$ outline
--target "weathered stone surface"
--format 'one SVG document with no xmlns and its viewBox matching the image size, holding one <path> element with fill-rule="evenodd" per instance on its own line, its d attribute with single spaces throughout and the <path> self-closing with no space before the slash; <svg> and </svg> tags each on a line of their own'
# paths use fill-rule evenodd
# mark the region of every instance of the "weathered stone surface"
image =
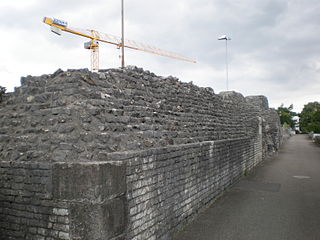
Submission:
<svg viewBox="0 0 320 240">
<path fill-rule="evenodd" d="M 117 166 L 106 163 L 54 163 L 52 172 L 53 186 L 53 198 L 61 200 L 68 200 L 85 202 L 89 201 L 96 202 L 102 202 L 106 200 L 114 198 L 116 196 L 122 195 L 126 190 L 126 184 L 125 180 L 126 176 L 126 170 L 125 166 Z"/>
<path fill-rule="evenodd" d="M 257 115 L 265 115 L 264 119 L 268 119 L 268 114 L 272 114 L 268 108 L 267 99 L 263 96 L 252 96 L 244 98 L 241 94 L 233 92 L 224 92 L 217 94 L 207 88 L 200 88 L 190 83 L 184 83 L 173 77 L 159 77 L 147 71 L 134 67 L 129 68 L 104 70 L 99 73 L 92 73 L 86 69 L 82 70 L 69 70 L 65 72 L 59 69 L 54 74 L 37 77 L 28 76 L 22 79 L 22 86 L 13 93 L 7 95 L 1 105 L 0 128 L 1 137 L 6 140 L 1 143 L 0 156 L 7 160 L 36 161 L 88 161 L 95 160 L 99 152 L 98 148 L 90 149 L 90 154 L 84 154 L 79 149 L 86 150 L 88 141 L 94 146 L 107 145 L 105 150 L 111 152 L 144 149 L 179 144 L 245 137 L 252 135 L 252 123 Z M 34 135 L 36 144 L 27 145 L 27 154 L 15 155 Z M 44 149 L 43 154 L 37 154 L 38 147 Z M 68 143 L 71 148 L 65 149 L 62 143 Z M 10 123 L 10 131 L 7 124 Z"/>
<path fill-rule="evenodd" d="M 248 96 L 244 99 L 249 103 L 252 104 L 260 108 L 260 109 L 267 110 L 269 109 L 268 99 L 264 96 Z"/>
<path fill-rule="evenodd" d="M 183 83 L 173 76 L 161 77 L 137 67 L 128 67 L 124 69 L 113 69 L 103 70 L 99 73 L 92 73 L 87 69 L 63 71 L 59 69 L 55 73 L 36 77 L 29 76 L 21 78 L 22 86 L 11 93 L 5 95 L 0 105 L 0 239 L 133 239 L 170 239 L 171 234 L 189 222 L 204 208 L 240 177 L 278 149 L 282 140 L 280 124 L 277 113 L 268 107 L 267 97 L 261 96 L 244 97 L 237 92 L 223 92 L 217 95 L 211 88 L 200 88 L 191 83 Z"/>
<path fill-rule="evenodd" d="M 70 206 L 70 233 L 71 239 L 91 240 L 110 239 L 122 234 L 125 230 L 127 222 L 126 207 L 126 203 L 125 196 L 113 200 L 105 203 L 72 203 Z"/>
</svg>

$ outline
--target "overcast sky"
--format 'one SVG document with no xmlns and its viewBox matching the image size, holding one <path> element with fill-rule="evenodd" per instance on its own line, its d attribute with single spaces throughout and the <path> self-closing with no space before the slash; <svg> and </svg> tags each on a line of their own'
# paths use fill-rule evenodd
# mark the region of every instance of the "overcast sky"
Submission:
<svg viewBox="0 0 320 240">
<path fill-rule="evenodd" d="M 270 106 L 277 108 L 282 102 L 286 107 L 293 103 L 295 111 L 301 111 L 304 104 L 313 101 L 320 101 L 320 0 L 160 0 L 125 0 L 125 34 L 126 38 L 156 46 L 166 50 L 173 51 L 197 59 L 197 64 L 177 60 L 132 50 L 126 50 L 126 65 L 135 65 L 151 71 L 158 75 L 166 76 L 170 75 L 178 77 L 181 81 L 190 82 L 203 87 L 212 87 L 216 93 L 226 90 L 225 41 L 217 41 L 218 36 L 226 34 L 233 39 L 228 42 L 229 76 L 229 90 L 234 90 L 246 95 L 264 95 L 268 97 Z M 90 51 L 83 49 L 84 38 L 66 33 L 61 36 L 50 33 L 50 27 L 41 22 L 44 16 L 57 18 L 67 21 L 70 27 L 92 29 L 111 34 L 120 36 L 121 32 L 120 10 L 121 0 L 11 0 L 0 2 L 0 43 L 1 48 L 0 61 L 0 85 L 11 91 L 20 84 L 20 76 L 39 75 L 52 73 L 59 68 L 65 69 L 90 68 Z M 120 67 L 119 51 L 114 45 L 100 44 L 100 68 Z"/>
</svg>

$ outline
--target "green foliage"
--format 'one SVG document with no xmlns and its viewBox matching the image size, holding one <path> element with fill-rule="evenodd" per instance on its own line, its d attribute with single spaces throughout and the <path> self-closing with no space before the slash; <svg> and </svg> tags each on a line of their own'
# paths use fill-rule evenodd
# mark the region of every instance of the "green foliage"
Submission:
<svg viewBox="0 0 320 240">
<path fill-rule="evenodd" d="M 286 122 L 285 122 L 281 125 L 286 129 L 290 128 L 289 124 Z"/>
<path fill-rule="evenodd" d="M 309 102 L 309 103 L 305 105 L 301 113 L 300 114 L 300 127 L 303 132 L 308 133 L 306 132 L 311 132 L 320 133 L 320 103 L 318 102 Z"/>
<path fill-rule="evenodd" d="M 296 123 L 296 120 L 293 120 L 293 117 L 298 115 L 296 113 L 292 111 L 293 107 L 292 103 L 289 107 L 284 107 L 284 106 L 282 103 L 281 106 L 276 110 L 280 118 L 280 121 L 282 125 L 292 127 L 290 128 L 294 128 Z"/>
<path fill-rule="evenodd" d="M 0 87 L 0 102 L 2 102 L 3 97 L 6 91 L 6 88 L 1 86 Z"/>
</svg>

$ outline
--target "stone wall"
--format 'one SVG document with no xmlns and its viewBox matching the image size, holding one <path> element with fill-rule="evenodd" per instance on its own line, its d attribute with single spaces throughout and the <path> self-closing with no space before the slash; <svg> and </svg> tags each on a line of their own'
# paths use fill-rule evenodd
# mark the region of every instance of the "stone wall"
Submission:
<svg viewBox="0 0 320 240">
<path fill-rule="evenodd" d="M 125 162 L 127 166 L 127 187 L 128 213 L 129 218 L 127 239 L 170 239 L 171 235 L 189 222 L 205 207 L 215 200 L 226 188 L 232 184 L 248 170 L 255 166 L 261 159 L 259 156 L 259 151 L 248 137 L 239 139 L 231 139 L 179 145 L 118 154 L 106 153 L 103 158 L 106 160 L 111 159 L 122 163 Z"/>
<path fill-rule="evenodd" d="M 127 224 L 126 207 L 126 191 L 125 168 L 107 163 L 58 163 L 50 164 L 35 162 L 26 162 L 0 161 L 0 168 L 0 239 L 105 239 L 109 239 L 116 236 L 123 236 Z"/>
<path fill-rule="evenodd" d="M 267 99 L 263 96 L 244 97 L 237 92 L 224 92 L 216 95 L 211 88 L 200 88 L 190 83 L 184 83 L 173 77 L 164 78 L 135 67 L 130 67 L 123 69 L 112 69 L 94 73 L 84 70 L 57 71 L 53 74 L 36 77 L 29 76 L 21 79 L 22 86 L 5 96 L 1 104 L 0 127 L 0 238 L 15 239 L 170 239 L 171 235 L 189 222 L 228 187 L 248 171 L 279 148 L 282 139 L 279 120 L 275 110 L 269 109 Z"/>
</svg>

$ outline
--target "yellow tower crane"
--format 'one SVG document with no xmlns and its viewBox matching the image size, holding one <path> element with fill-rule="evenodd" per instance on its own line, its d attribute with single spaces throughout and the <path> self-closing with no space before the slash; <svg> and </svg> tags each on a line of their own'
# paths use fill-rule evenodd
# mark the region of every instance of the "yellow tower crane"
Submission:
<svg viewBox="0 0 320 240">
<path fill-rule="evenodd" d="M 84 37 L 89 38 L 91 41 L 84 43 L 84 48 L 91 50 L 91 70 L 95 71 L 99 70 L 99 42 L 109 43 L 115 45 L 119 48 L 122 47 L 122 38 L 109 34 L 99 32 L 95 30 L 88 30 L 68 27 L 67 21 L 60 20 L 55 18 L 44 17 L 43 22 L 51 26 L 51 31 L 61 36 L 61 32 L 63 31 L 78 35 Z M 124 39 L 124 47 L 128 48 L 142 51 L 177 59 L 191 62 L 195 63 L 196 61 L 194 59 L 190 58 L 171 52 L 155 47 L 144 44 L 132 40 Z"/>
</svg>

